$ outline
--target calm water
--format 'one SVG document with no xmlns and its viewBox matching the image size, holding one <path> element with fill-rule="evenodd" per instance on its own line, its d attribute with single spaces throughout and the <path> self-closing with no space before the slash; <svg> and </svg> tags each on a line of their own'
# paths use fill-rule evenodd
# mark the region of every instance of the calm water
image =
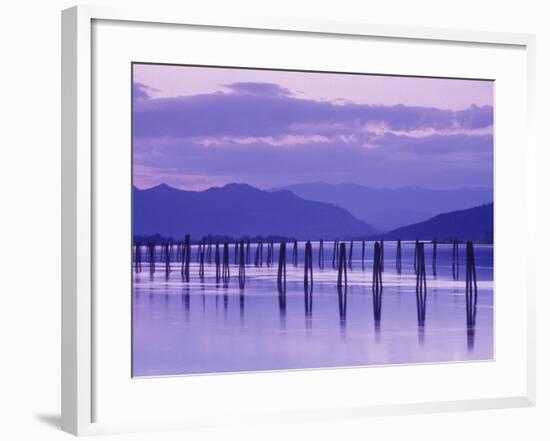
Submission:
<svg viewBox="0 0 550 441">
<path fill-rule="evenodd" d="M 475 253 L 478 284 L 477 312 L 475 330 L 468 332 L 466 321 L 465 278 L 465 244 L 460 245 L 459 281 L 452 281 L 451 245 L 438 245 L 436 278 L 432 274 L 432 245 L 426 244 L 427 297 L 424 326 L 419 326 L 417 312 L 416 279 L 413 266 L 414 242 L 402 242 L 402 275 L 397 275 L 395 267 L 396 242 L 386 242 L 380 320 L 375 320 L 372 285 L 373 242 L 366 243 L 366 269 L 361 268 L 361 242 L 354 242 L 353 269 L 348 274 L 348 288 L 339 292 L 336 287 L 337 273 L 332 267 L 332 243 L 325 243 L 325 267 L 318 269 L 318 243 L 313 243 L 313 288 L 307 297 L 304 290 L 303 255 L 304 243 L 299 244 L 299 265 L 295 267 L 291 264 L 292 246 L 287 244 L 287 279 L 286 296 L 280 296 L 276 282 L 278 249 L 275 245 L 275 264 L 271 267 L 265 267 L 267 249 L 264 244 L 264 266 L 257 268 L 253 265 L 255 248 L 251 246 L 251 265 L 246 267 L 246 287 L 241 291 L 237 280 L 238 268 L 233 263 L 233 246 L 230 247 L 231 277 L 227 287 L 215 282 L 215 264 L 205 264 L 205 279 L 201 282 L 198 276 L 197 249 L 192 246 L 191 282 L 182 282 L 179 263 L 173 264 L 170 276 L 166 278 L 163 265 L 158 263 L 155 274 L 151 275 L 145 263 L 140 273 L 134 273 L 133 312 L 133 360 L 134 376 L 146 376 L 245 371 L 477 360 L 493 359 L 493 246 L 475 244 Z"/>
</svg>

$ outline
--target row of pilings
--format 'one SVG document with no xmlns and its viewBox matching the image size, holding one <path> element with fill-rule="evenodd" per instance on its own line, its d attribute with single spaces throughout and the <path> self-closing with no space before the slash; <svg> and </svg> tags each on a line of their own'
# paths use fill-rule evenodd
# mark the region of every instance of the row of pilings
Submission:
<svg viewBox="0 0 550 441">
<path fill-rule="evenodd" d="M 187 234 L 182 242 L 158 244 L 151 241 L 143 244 L 136 241 L 134 245 L 133 260 L 134 272 L 139 273 L 143 268 L 143 262 L 147 262 L 151 273 L 156 272 L 156 262 L 163 262 L 164 271 L 168 277 L 176 262 L 181 262 L 181 276 L 184 281 L 190 282 L 191 240 Z M 216 282 L 228 285 L 230 278 L 230 242 L 225 243 L 200 241 L 197 245 L 196 259 L 199 269 L 199 279 L 203 279 L 205 274 L 204 266 L 213 262 L 215 266 Z M 354 249 L 354 241 L 347 242 L 335 240 L 333 244 L 332 265 L 337 272 L 336 286 L 341 287 L 348 285 L 348 270 L 352 270 L 352 264 Z M 425 298 L 426 282 L 425 242 L 416 240 L 414 251 L 413 266 L 417 281 L 417 289 L 419 300 L 419 322 L 423 321 L 424 311 L 422 299 Z M 251 240 L 234 242 L 234 265 L 239 267 L 238 273 L 239 285 L 244 288 L 246 277 L 246 268 L 251 262 Z M 384 241 L 376 241 L 374 245 L 373 264 L 373 288 L 379 292 L 382 288 L 382 275 L 384 271 Z M 473 242 L 469 240 L 466 244 L 466 280 L 469 287 L 468 298 L 476 298 L 477 284 L 473 246 Z M 311 241 L 306 241 L 304 252 L 304 285 L 313 285 L 313 249 Z M 277 283 L 286 283 L 287 242 L 280 242 L 277 270 Z M 455 240 L 452 244 L 452 252 L 451 263 L 453 280 L 459 280 L 459 242 Z M 260 241 L 255 244 L 254 266 L 261 268 L 264 264 L 264 243 Z M 275 264 L 275 243 L 271 241 L 266 244 L 267 252 L 265 264 L 269 268 Z M 402 242 L 398 239 L 395 257 L 396 274 L 402 274 Z M 437 240 L 432 240 L 432 275 L 437 276 Z M 320 269 L 324 269 L 324 240 L 319 240 L 317 265 Z M 294 266 L 298 267 L 298 241 L 291 241 L 292 250 L 291 261 Z M 361 242 L 361 267 L 364 271 L 366 255 L 365 241 Z M 158 256 L 156 249 L 160 249 L 160 256 Z"/>
<path fill-rule="evenodd" d="M 167 277 L 177 262 L 181 262 L 181 277 L 186 283 L 190 281 L 191 242 L 188 234 L 184 240 L 176 243 L 163 243 L 158 245 L 153 242 L 135 242 L 133 252 L 133 267 L 136 274 L 142 271 L 144 262 L 148 263 L 150 273 L 155 272 L 157 262 L 162 262 Z M 204 280 L 205 272 L 204 267 L 209 258 L 214 261 L 216 282 L 227 287 L 230 280 L 230 245 L 227 241 L 222 244 L 200 241 L 197 245 L 197 259 L 200 279 Z M 347 304 L 348 272 L 352 267 L 349 261 L 353 259 L 353 242 L 349 242 L 349 249 L 345 241 L 333 241 L 333 266 L 337 273 L 336 281 L 340 319 L 345 322 Z M 465 262 L 466 280 L 466 317 L 468 341 L 469 348 L 473 346 L 477 306 L 477 277 L 473 242 L 467 240 Z M 415 241 L 413 265 L 416 281 L 415 288 L 419 336 L 423 339 L 426 316 L 427 285 L 425 247 L 429 242 Z M 379 330 L 382 304 L 384 261 L 384 241 L 374 242 L 372 277 L 372 296 L 375 327 Z M 306 241 L 304 252 L 304 302 L 306 317 L 311 318 L 313 305 L 313 249 L 311 241 Z M 286 312 L 287 250 L 287 243 L 283 241 L 279 245 L 277 269 L 277 286 L 282 320 Z M 238 268 L 238 281 L 240 290 L 244 290 L 246 282 L 246 268 L 250 258 L 251 242 L 242 240 L 234 243 L 234 263 Z M 452 241 L 452 280 L 459 280 L 459 241 Z M 396 274 L 402 274 L 402 243 L 398 239 L 396 248 L 395 261 Z M 275 246 L 272 240 L 267 245 L 266 266 L 271 267 L 275 261 Z M 258 242 L 253 264 L 258 267 L 263 265 L 263 242 Z M 436 267 L 438 241 L 432 240 L 432 272 L 435 278 L 437 272 Z M 298 242 L 293 240 L 291 261 L 294 266 L 298 266 Z M 319 241 L 318 266 L 322 269 L 324 265 L 324 241 Z M 365 241 L 361 248 L 361 262 L 364 270 L 365 252 Z M 245 300 L 241 295 L 241 304 Z M 157 252 L 160 248 L 160 259 Z"/>
</svg>

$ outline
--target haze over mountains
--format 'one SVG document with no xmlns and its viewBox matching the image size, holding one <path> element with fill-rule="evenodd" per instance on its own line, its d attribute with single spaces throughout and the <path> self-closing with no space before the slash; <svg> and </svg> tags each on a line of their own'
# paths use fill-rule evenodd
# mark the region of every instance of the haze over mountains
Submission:
<svg viewBox="0 0 550 441">
<path fill-rule="evenodd" d="M 293 190 L 261 190 L 246 184 L 230 184 L 201 191 L 188 191 L 176 189 L 164 184 L 144 190 L 133 188 L 134 236 L 150 236 L 159 235 L 166 238 L 182 239 L 186 233 L 196 240 L 209 235 L 235 238 L 264 236 L 277 236 L 302 240 L 365 239 L 410 240 L 436 238 L 440 240 L 454 239 L 492 240 L 493 228 L 493 215 L 492 192 L 482 189 L 467 189 L 439 191 L 410 187 L 394 190 L 368 188 L 353 184 L 332 185 L 320 183 L 290 186 Z M 337 204 L 315 200 L 307 200 L 308 196 L 336 201 L 367 217 L 362 220 Z M 377 222 L 378 230 L 370 225 L 371 218 Z M 399 227 L 388 231 L 387 227 L 395 224 Z M 476 202 L 489 198 L 489 204 Z M 448 208 L 465 205 L 465 209 Z"/>
<path fill-rule="evenodd" d="M 141 190 L 134 187 L 133 191 L 134 227 L 134 236 L 151 236 L 156 234 L 181 240 L 185 234 L 189 234 L 194 238 L 201 238 L 207 235 L 222 235 L 236 238 L 274 235 L 292 238 L 319 240 L 324 239 L 365 237 L 374 233 L 374 229 L 365 222 L 355 218 L 347 210 L 328 203 L 305 200 L 288 191 L 269 192 L 260 190 L 245 184 L 230 184 L 201 191 L 184 191 L 163 184 L 149 189 Z"/>
<path fill-rule="evenodd" d="M 377 239 L 392 240 L 428 240 L 432 239 L 443 240 L 455 239 L 462 240 L 468 240 L 493 241 L 493 234 L 494 204 L 490 203 L 469 209 L 440 214 L 423 222 L 399 228 L 390 232 L 376 236 Z"/>
<path fill-rule="evenodd" d="M 367 222 L 380 232 L 390 231 L 396 228 L 426 220 L 441 213 L 470 208 L 493 202 L 493 189 L 479 188 L 464 188 L 448 190 L 434 190 L 410 186 L 396 189 L 372 188 L 353 183 L 329 184 L 322 182 L 315 182 L 290 185 L 272 189 L 271 191 L 286 189 L 305 199 L 331 203 L 346 209 L 354 216 Z"/>
</svg>

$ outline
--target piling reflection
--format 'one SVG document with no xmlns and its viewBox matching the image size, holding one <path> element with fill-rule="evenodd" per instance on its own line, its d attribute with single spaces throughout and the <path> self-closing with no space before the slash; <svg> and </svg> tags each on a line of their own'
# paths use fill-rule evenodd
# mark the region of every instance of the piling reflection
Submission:
<svg viewBox="0 0 550 441">
<path fill-rule="evenodd" d="M 374 322 L 375 336 L 378 342 L 380 338 L 380 325 L 382 306 L 383 283 L 382 278 L 382 267 L 383 257 L 381 243 L 375 242 L 374 246 L 373 265 L 372 294 Z"/>
<path fill-rule="evenodd" d="M 184 287 L 186 288 L 183 288 L 181 300 L 182 300 L 182 304 L 184 308 L 185 312 L 189 313 L 190 309 L 190 291 L 188 287 Z"/>
<path fill-rule="evenodd" d="M 423 346 L 425 342 L 425 330 L 426 308 L 427 293 L 425 259 L 425 252 L 424 243 L 417 241 L 415 245 L 416 276 L 416 284 L 415 288 L 416 296 L 417 318 L 418 326 L 418 340 L 420 345 Z"/>
<path fill-rule="evenodd" d="M 311 320 L 313 309 L 313 284 L 304 284 L 304 305 L 305 309 L 306 323 L 307 323 L 311 324 Z"/>
<path fill-rule="evenodd" d="M 467 335 L 467 346 L 470 351 L 474 349 L 475 332 L 477 309 L 477 299 L 478 295 L 477 282 L 477 275 L 475 263 L 474 249 L 472 241 L 468 241 L 466 248 L 466 301 Z"/>
<path fill-rule="evenodd" d="M 338 297 L 339 315 L 341 335 L 343 336 L 346 328 L 347 312 L 347 298 L 348 288 L 346 284 L 343 288 L 342 286 L 337 287 Z"/>
<path fill-rule="evenodd" d="M 373 293 L 375 290 L 381 292 L 383 284 L 382 279 L 382 254 L 381 247 L 379 242 L 375 242 L 374 248 L 373 265 L 373 281 L 372 279 Z"/>
<path fill-rule="evenodd" d="M 278 303 L 279 309 L 280 323 L 281 329 L 286 328 L 286 313 L 287 309 L 286 288 L 286 279 L 283 283 L 277 283 L 278 293 Z"/>
<path fill-rule="evenodd" d="M 242 289 L 239 294 L 239 313 L 241 324 L 242 325 L 244 324 L 245 304 L 245 297 L 244 292 Z"/>
<path fill-rule="evenodd" d="M 374 325 L 375 331 L 377 338 L 379 338 L 380 332 L 380 327 L 382 308 L 382 303 L 383 287 L 380 285 L 373 285 L 372 289 L 373 311 Z"/>
</svg>

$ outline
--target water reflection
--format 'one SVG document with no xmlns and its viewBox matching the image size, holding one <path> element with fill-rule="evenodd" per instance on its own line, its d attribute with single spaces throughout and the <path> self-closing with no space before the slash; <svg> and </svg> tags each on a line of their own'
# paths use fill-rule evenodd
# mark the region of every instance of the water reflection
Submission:
<svg viewBox="0 0 550 441">
<path fill-rule="evenodd" d="M 190 291 L 188 287 L 184 287 L 183 289 L 182 296 L 182 303 L 186 312 L 189 312 L 190 310 Z"/>
<path fill-rule="evenodd" d="M 343 287 L 341 286 L 337 287 L 338 297 L 339 314 L 340 324 L 341 336 L 345 338 L 345 334 L 347 315 L 347 305 L 348 289 L 347 285 Z"/>
<path fill-rule="evenodd" d="M 207 265 L 205 247 L 197 248 L 198 258 L 190 264 L 191 281 L 182 281 L 176 257 L 167 278 L 164 265 L 157 260 L 156 272 L 148 271 L 147 262 L 142 262 L 142 271 L 134 275 L 134 347 L 135 375 L 143 375 L 318 367 L 462 360 L 492 358 L 492 248 L 476 249 L 477 273 L 468 275 L 467 261 L 460 263 L 472 285 L 466 291 L 466 302 L 462 302 L 465 280 L 453 281 L 451 245 L 437 244 L 438 278 L 426 281 L 421 256 L 415 252 L 415 243 L 401 243 L 401 275 L 392 267 L 382 274 L 381 261 L 381 245 L 367 242 L 366 253 L 375 257 L 363 272 L 363 246 L 354 253 L 342 241 L 333 245 L 334 268 L 330 263 L 319 269 L 318 249 L 313 248 L 306 260 L 304 242 L 290 259 L 298 261 L 298 265 L 286 267 L 286 259 L 278 260 L 281 248 L 272 249 L 267 245 L 270 265 L 254 265 L 246 266 L 246 248 L 243 242 L 238 244 L 237 265 L 231 263 L 233 275 L 245 270 L 246 290 L 237 276 L 225 281 L 222 267 L 217 280 L 215 264 Z M 211 244 L 211 260 L 226 264 L 225 245 L 222 258 L 216 259 L 215 244 Z M 385 242 L 386 252 L 394 260 L 396 244 Z M 359 271 L 349 271 L 349 258 L 354 259 Z M 380 328 L 384 301 L 384 329 Z M 466 259 L 468 253 L 460 252 L 459 257 Z M 337 287 L 339 268 L 342 279 Z M 305 260 L 310 263 L 304 273 Z M 313 313 L 313 296 L 317 305 Z M 319 248 L 320 242 L 311 245 Z M 176 250 L 176 256 L 184 252 Z"/>
<path fill-rule="evenodd" d="M 239 310 L 240 314 L 241 324 L 244 324 L 244 320 L 245 304 L 245 299 L 244 292 L 242 289 L 239 294 Z"/>
<path fill-rule="evenodd" d="M 380 337 L 380 325 L 382 309 L 382 301 L 383 287 L 380 285 L 373 285 L 372 294 L 373 307 L 374 327 L 376 340 L 379 341 Z"/>
<path fill-rule="evenodd" d="M 278 291 L 278 303 L 279 307 L 280 325 L 283 330 L 286 326 L 286 301 L 287 303 L 286 296 L 286 279 L 284 283 L 277 283 Z"/>
<path fill-rule="evenodd" d="M 304 305 L 305 309 L 306 327 L 307 329 L 311 329 L 312 324 L 313 302 L 313 283 L 309 284 L 304 284 Z"/>
</svg>

